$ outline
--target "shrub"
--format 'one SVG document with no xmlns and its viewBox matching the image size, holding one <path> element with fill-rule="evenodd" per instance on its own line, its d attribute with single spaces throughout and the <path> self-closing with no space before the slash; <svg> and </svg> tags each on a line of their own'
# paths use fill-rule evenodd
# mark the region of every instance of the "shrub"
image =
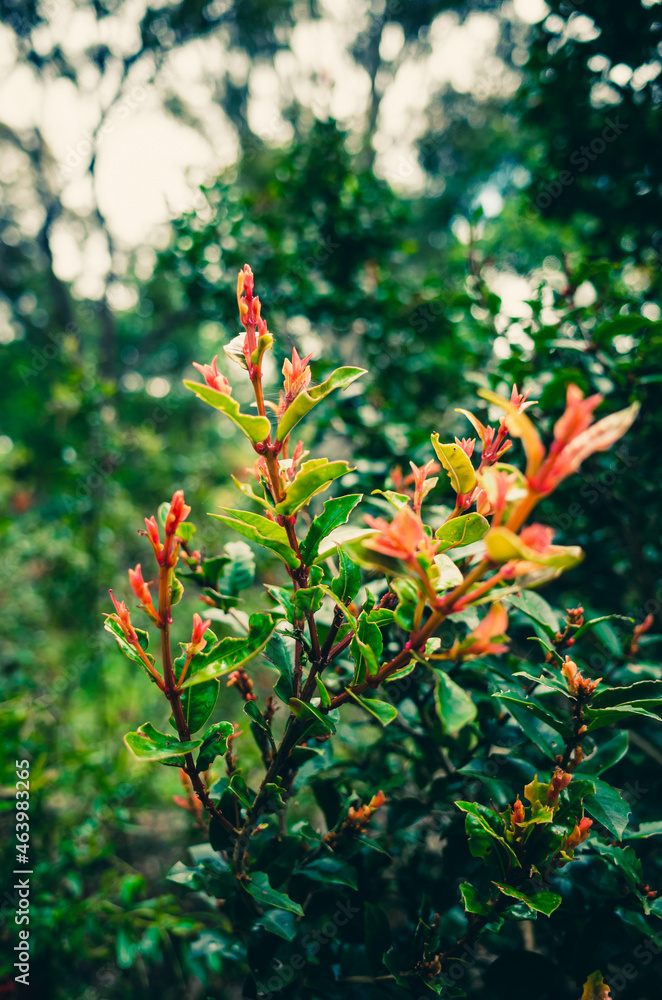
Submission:
<svg viewBox="0 0 662 1000">
<path fill-rule="evenodd" d="M 554 545 L 552 529 L 530 519 L 535 509 L 594 452 L 607 449 L 626 433 L 637 414 L 637 404 L 594 421 L 601 398 L 568 385 L 566 404 L 547 447 L 527 411 L 536 404 L 514 386 L 509 399 L 486 390 L 479 393 L 499 416 L 494 425 L 462 410 L 477 437 L 448 442 L 433 434 L 431 459 L 373 497 L 341 493 L 310 514 L 315 498 L 353 471 L 345 459 L 309 458 L 297 427 L 312 409 L 365 374 L 346 366 L 314 386 L 307 357 L 286 359 L 278 403 L 264 391 L 265 359 L 273 344 L 247 264 L 238 275 L 238 310 L 245 332 L 224 348 L 228 358 L 245 372 L 255 394 L 256 413 L 243 411 L 217 361 L 196 365 L 205 381 L 186 386 L 240 428 L 255 452 L 254 482 L 233 481 L 251 508 L 225 508 L 212 516 L 264 551 L 266 597 L 248 616 L 238 596 L 253 583 L 253 551 L 244 543 L 229 544 L 222 556 L 198 550 L 182 489 L 144 523 L 159 578 L 145 583 L 141 564 L 129 571 L 130 587 L 160 639 L 160 666 L 125 603 L 116 599 L 105 624 L 126 656 L 140 666 L 170 704 L 170 733 L 145 722 L 124 738 L 136 758 L 178 768 L 185 793 L 175 799 L 208 834 L 209 845 L 196 845 L 192 867 L 178 862 L 168 876 L 210 905 L 209 927 L 192 946 L 209 973 L 222 972 L 226 985 L 242 982 L 245 997 L 442 996 L 562 996 L 576 997 L 584 981 L 583 1000 L 610 995 L 596 966 L 598 947 L 568 957 L 568 942 L 586 926 L 592 897 L 619 899 L 619 918 L 628 926 L 646 926 L 642 914 L 662 913 L 630 842 L 662 832 L 662 821 L 629 828 L 630 804 L 603 775 L 628 752 L 627 724 L 658 717 L 662 684 L 636 657 L 649 619 L 624 633 L 624 644 L 599 678 L 577 651 L 606 618 L 585 621 L 582 607 L 568 609 L 563 623 L 536 590 L 583 558 L 579 547 Z M 185 584 L 199 587 L 208 618 L 197 613 L 179 655 L 173 652 L 170 627 Z M 223 682 L 240 692 L 245 718 L 211 722 Z M 540 918 L 550 919 L 524 961 L 518 928 Z M 368 501 L 388 516 L 355 520 L 359 505 Z M 536 654 L 523 649 L 522 622 L 533 623 Z M 524 469 L 509 461 L 517 439 L 524 452 Z M 511 980 L 516 955 L 522 963 L 519 982 Z M 430 504 L 434 490 L 451 504 Z"/>
</svg>

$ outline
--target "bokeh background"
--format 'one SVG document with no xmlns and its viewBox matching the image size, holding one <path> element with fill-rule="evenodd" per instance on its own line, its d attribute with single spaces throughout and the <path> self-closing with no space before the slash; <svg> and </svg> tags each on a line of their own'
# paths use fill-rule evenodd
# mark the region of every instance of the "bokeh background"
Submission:
<svg viewBox="0 0 662 1000">
<path fill-rule="evenodd" d="M 357 471 L 344 484 L 367 492 L 383 486 L 393 467 L 430 458 L 429 433 L 467 434 L 456 406 L 473 407 L 476 388 L 529 387 L 544 427 L 559 413 L 568 381 L 607 397 L 602 413 L 641 400 L 642 417 L 615 452 L 594 456 L 546 505 L 544 515 L 563 542 L 583 545 L 587 560 L 545 594 L 560 607 L 582 604 L 592 612 L 658 616 L 662 594 L 660 530 L 662 163 L 662 5 L 656 0 L 519 0 L 455 3 L 432 0 L 155 0 L 2 0 L 0 35 L 0 496 L 0 676 L 6 845 L 10 837 L 14 756 L 32 761 L 35 973 L 40 996 L 78 999 L 203 996 L 210 970 L 189 946 L 200 925 L 164 875 L 196 835 L 189 816 L 172 805 L 177 772 L 158 773 L 131 762 L 120 736 L 161 709 L 100 627 L 110 588 L 127 597 L 126 568 L 147 556 L 136 529 L 177 488 L 184 487 L 201 542 L 211 550 L 233 541 L 204 516 L 235 497 L 228 479 L 252 461 L 236 434 L 181 386 L 194 361 L 210 362 L 236 336 L 236 272 L 250 262 L 281 360 L 292 347 L 313 355 L 313 378 L 321 381 L 338 362 L 363 365 L 370 375 L 322 413 L 308 440 L 331 455 L 355 454 Z M 11 996 L 12 892 L 1 904 L 2 996 Z M 648 762 L 662 763 L 662 738 L 646 733 Z M 600 641 L 617 646 L 619 634 L 605 625 Z"/>
</svg>

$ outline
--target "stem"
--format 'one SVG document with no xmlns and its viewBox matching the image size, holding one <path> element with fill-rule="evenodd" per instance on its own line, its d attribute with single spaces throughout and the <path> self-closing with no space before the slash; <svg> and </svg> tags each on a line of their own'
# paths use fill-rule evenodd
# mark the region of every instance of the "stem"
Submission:
<svg viewBox="0 0 662 1000">
<path fill-rule="evenodd" d="M 165 565 L 159 566 L 159 614 L 160 622 L 164 687 L 166 696 L 170 703 L 180 742 L 189 742 L 190 732 L 184 716 L 180 692 L 177 687 L 173 669 L 170 639 L 170 568 L 167 564 L 168 559 L 164 558 Z M 184 757 L 185 763 L 184 768 L 198 797 L 206 809 L 228 832 L 239 833 L 213 804 L 196 769 L 193 754 L 189 752 Z M 168 549 L 166 544 L 164 555 Z"/>
</svg>

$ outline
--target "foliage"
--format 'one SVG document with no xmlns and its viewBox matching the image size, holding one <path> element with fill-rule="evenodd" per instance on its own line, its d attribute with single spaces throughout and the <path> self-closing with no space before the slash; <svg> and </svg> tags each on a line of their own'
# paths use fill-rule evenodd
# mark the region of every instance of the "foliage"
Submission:
<svg viewBox="0 0 662 1000">
<path fill-rule="evenodd" d="M 604 775 L 628 750 L 623 727 L 639 717 L 659 722 L 662 685 L 657 679 L 634 681 L 637 642 L 651 621 L 633 630 L 625 664 L 609 682 L 566 653 L 606 620 L 585 620 L 583 607 L 568 610 L 563 628 L 537 588 L 579 562 L 578 547 L 553 545 L 550 528 L 529 520 L 534 509 L 593 452 L 608 449 L 627 432 L 638 413 L 638 404 L 594 421 L 601 396 L 587 397 L 572 383 L 548 447 L 526 411 L 536 404 L 514 387 L 509 398 L 482 393 L 502 413 L 495 427 L 466 412 L 480 440 L 480 460 L 474 457 L 476 439 L 430 442 L 441 463 L 412 464 L 414 496 L 384 493 L 392 519 L 365 515 L 368 527 L 347 523 L 361 497 L 336 495 L 312 521 L 305 509 L 335 481 L 327 459 L 308 459 L 303 443 L 289 434 L 314 403 L 308 357 L 285 359 L 278 402 L 265 396 L 264 361 L 273 344 L 248 264 L 238 274 L 237 294 L 244 335 L 225 349 L 252 385 L 263 438 L 224 404 L 236 390 L 216 365 L 196 363 L 207 388 L 188 383 L 199 397 L 238 423 L 255 455 L 255 487 L 235 483 L 261 510 L 226 509 L 221 520 L 280 561 L 288 583 L 267 586 L 273 605 L 248 617 L 212 586 L 225 559 L 192 548 L 193 528 L 181 489 L 144 524 L 158 568 L 158 598 L 154 599 L 139 565 L 129 573 L 131 588 L 161 639 L 160 669 L 126 605 L 116 599 L 106 624 L 126 657 L 140 664 L 168 701 L 175 737 L 146 722 L 124 739 L 137 757 L 180 769 L 188 795 L 179 803 L 208 825 L 209 847 L 190 868 L 177 862 L 171 880 L 219 902 L 224 922 L 202 936 L 198 953 L 248 996 L 361 996 L 362 984 L 379 984 L 385 994 L 466 996 L 475 973 L 476 941 L 499 934 L 510 950 L 519 923 L 546 917 L 552 929 L 539 932 L 558 963 L 584 900 L 574 870 L 603 872 L 629 890 L 630 901 L 618 911 L 623 923 L 646 922 L 658 895 L 645 884 L 640 859 L 625 839 L 637 838 L 628 803 Z M 210 618 L 194 614 L 190 640 L 175 660 L 169 635 L 182 578 L 201 587 Z M 431 845 L 412 853 L 407 848 L 440 815 L 454 876 L 438 874 L 425 890 L 420 879 Z M 509 653 L 512 614 L 532 621 L 539 647 L 536 667 Z M 241 693 L 247 720 L 209 723 L 222 678 Z M 334 373 L 317 394 L 320 399 L 364 374 L 354 369 Z M 367 767 L 381 787 L 371 785 L 351 730 L 368 726 Z M 242 631 L 219 640 L 210 627 L 214 619 L 229 627 L 234 618 Z M 482 778 L 495 744 L 501 747 L 496 778 Z M 587 980 L 584 995 L 607 995 L 598 972 Z M 249 732 L 262 760 L 257 772 L 244 752 Z M 522 441 L 526 469 L 509 462 L 515 438 Z M 435 489 L 455 497 L 446 508 L 427 501 Z M 280 672 L 261 680 L 260 659 Z M 404 915 L 396 929 L 386 915 L 395 908 Z M 343 741 L 355 746 L 352 757 L 342 755 Z"/>
</svg>

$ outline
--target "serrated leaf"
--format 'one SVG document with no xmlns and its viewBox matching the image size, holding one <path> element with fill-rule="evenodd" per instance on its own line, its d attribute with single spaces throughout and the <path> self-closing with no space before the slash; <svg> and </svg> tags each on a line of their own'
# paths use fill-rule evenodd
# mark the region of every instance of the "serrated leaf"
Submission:
<svg viewBox="0 0 662 1000">
<path fill-rule="evenodd" d="M 362 375 L 368 373 L 364 369 L 352 367 L 342 367 L 334 371 L 326 381 L 299 394 L 292 402 L 283 415 L 278 425 L 277 432 L 278 440 L 283 441 L 296 425 L 310 410 L 335 389 L 344 389 Z"/>
<path fill-rule="evenodd" d="M 189 389 L 194 392 L 196 396 L 216 409 L 222 412 L 254 443 L 259 443 L 269 436 L 271 429 L 270 422 L 266 417 L 242 414 L 240 410 L 239 402 L 230 395 L 227 395 L 200 383 L 184 380 L 184 385 Z"/>
<path fill-rule="evenodd" d="M 160 761 L 173 756 L 180 757 L 183 763 L 185 754 L 193 751 L 202 745 L 203 739 L 196 739 L 183 742 L 179 741 L 177 737 L 158 731 L 149 721 L 139 727 L 137 731 L 127 733 L 124 738 L 125 743 L 134 756 L 140 760 Z"/>
<path fill-rule="evenodd" d="M 225 513 L 210 515 L 250 540 L 277 553 L 289 567 L 295 569 L 299 567 L 300 560 L 290 546 L 286 530 L 280 525 L 257 513 L 228 508 L 221 508 Z"/>
</svg>

